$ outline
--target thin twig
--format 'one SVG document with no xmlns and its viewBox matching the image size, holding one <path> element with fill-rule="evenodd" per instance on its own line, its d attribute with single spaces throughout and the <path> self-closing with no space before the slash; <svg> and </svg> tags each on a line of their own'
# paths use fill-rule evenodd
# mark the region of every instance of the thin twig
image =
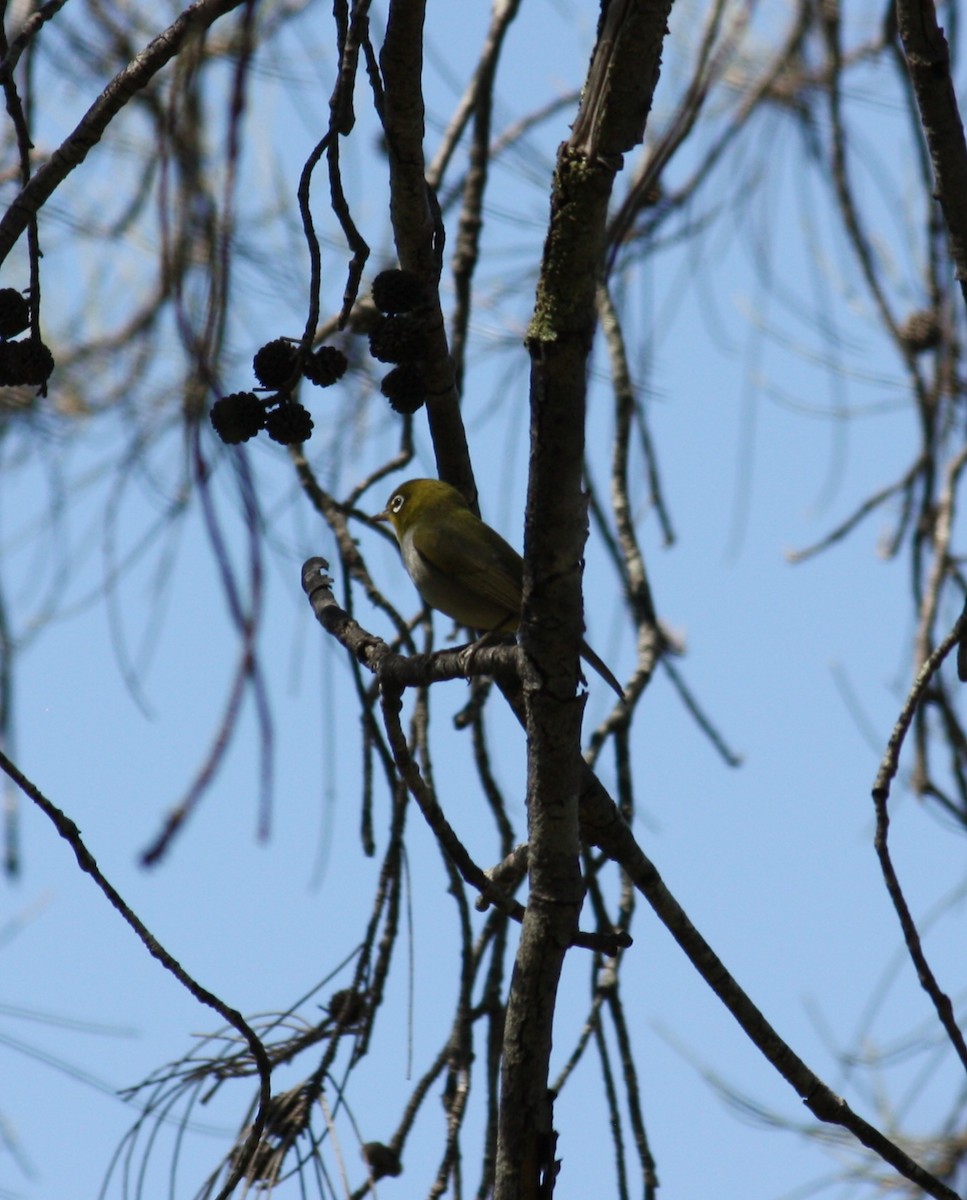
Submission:
<svg viewBox="0 0 967 1200">
<path fill-rule="evenodd" d="M 888 845 L 889 818 L 888 803 L 891 782 L 897 773 L 901 749 L 907 732 L 926 690 L 939 667 L 954 645 L 958 644 L 967 630 L 967 602 L 964 609 L 951 630 L 923 664 L 905 702 L 890 738 L 872 789 L 877 821 L 874 844 L 888 892 L 898 917 L 907 947 L 921 985 L 933 1001 L 938 1017 L 963 1064 L 967 1068 L 967 1045 L 957 1023 L 949 997 L 940 988 L 924 954 L 919 934 L 906 901 L 893 865 Z"/>
<path fill-rule="evenodd" d="M 847 536 L 867 516 L 898 492 L 907 492 L 924 466 L 925 458 L 921 455 L 908 469 L 899 480 L 877 491 L 867 498 L 852 514 L 817 542 L 800 550 L 787 552 L 786 560 L 794 565 L 820 553 Z"/>
<path fill-rule="evenodd" d="M 897 772 L 900 754 L 907 732 L 925 692 L 932 678 L 949 652 L 964 636 L 967 629 L 967 603 L 952 628 L 925 661 L 921 667 L 904 703 L 889 739 L 886 750 L 880 764 L 872 789 L 874 797 L 881 793 L 888 798 L 891 783 Z"/>
</svg>

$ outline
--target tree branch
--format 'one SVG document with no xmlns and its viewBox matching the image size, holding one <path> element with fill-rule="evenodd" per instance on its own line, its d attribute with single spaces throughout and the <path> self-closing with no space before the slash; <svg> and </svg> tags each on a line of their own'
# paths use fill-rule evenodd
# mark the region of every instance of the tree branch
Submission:
<svg viewBox="0 0 967 1200">
<path fill-rule="evenodd" d="M 180 52 L 188 39 L 205 31 L 217 20 L 241 5 L 245 0 L 196 0 L 172 24 L 145 47 L 107 86 L 79 123 L 12 202 L 0 221 L 0 262 L 4 261 L 24 230 L 57 188 L 100 140 L 111 121 L 125 106 L 134 94 L 146 86 L 168 62 Z"/>
<path fill-rule="evenodd" d="M 950 71 L 950 53 L 943 31 L 939 26 L 933 0 L 896 0 L 898 28 L 936 179 L 936 197 L 940 204 L 948 231 L 950 249 L 963 295 L 967 301 L 967 213 L 962 200 L 967 193 L 967 144 Z"/>
<path fill-rule="evenodd" d="M 623 868 L 699 973 L 755 1045 L 789 1083 L 819 1120 L 843 1127 L 906 1178 L 938 1200 L 958 1200 L 955 1193 L 921 1167 L 898 1146 L 854 1112 L 803 1061 L 782 1038 L 734 978 L 670 892 L 657 869 L 638 844 L 632 830 L 593 771 L 578 757 L 580 780 L 579 809 L 581 838 Z M 447 662 L 457 651 L 406 658 L 394 654 L 386 645 L 362 628 L 336 605 L 324 576 L 320 581 L 323 559 L 310 559 L 303 568 L 303 587 L 322 625 L 375 670 L 382 663 L 391 664 L 394 680 L 409 674 L 414 685 L 458 675 L 446 671 Z M 923 670 L 934 669 L 940 658 L 949 651 L 967 620 L 966 611 Z M 515 671 L 504 675 L 518 690 L 516 698 L 507 686 L 503 690 L 519 720 L 525 719 Z M 511 647 L 490 647 L 480 652 L 481 661 L 494 655 L 490 665 L 496 667 Z M 550 1165 L 546 1155 L 529 1166 Z M 908 728 L 914 708 L 909 706 L 904 726 Z M 545 1100 L 538 1087 L 537 1099 Z"/>
</svg>

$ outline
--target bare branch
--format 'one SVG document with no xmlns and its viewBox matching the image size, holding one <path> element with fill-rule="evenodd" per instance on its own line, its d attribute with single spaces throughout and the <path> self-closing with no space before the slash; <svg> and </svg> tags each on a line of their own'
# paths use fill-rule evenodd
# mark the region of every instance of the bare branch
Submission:
<svg viewBox="0 0 967 1200">
<path fill-rule="evenodd" d="M 967 192 L 967 144 L 950 70 L 950 54 L 944 34 L 938 23 L 933 0 L 897 0 L 897 22 L 936 179 L 936 193 L 947 226 L 951 251 L 962 292 L 967 300 L 967 216 L 961 199 Z"/>
<path fill-rule="evenodd" d="M 0 220 L 0 262 L 4 261 L 28 224 L 72 171 L 83 162 L 92 148 L 97 144 L 110 123 L 124 108 L 132 96 L 147 85 L 167 63 L 179 53 L 188 40 L 198 36 L 220 18 L 240 6 L 246 0 L 196 0 L 170 26 L 139 53 L 111 82 L 87 112 L 78 125 L 15 198 Z"/>
</svg>

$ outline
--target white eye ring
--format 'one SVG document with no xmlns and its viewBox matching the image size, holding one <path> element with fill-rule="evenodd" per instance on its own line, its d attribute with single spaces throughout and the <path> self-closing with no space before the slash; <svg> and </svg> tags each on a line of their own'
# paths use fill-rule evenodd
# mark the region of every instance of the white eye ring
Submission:
<svg viewBox="0 0 967 1200">
<path fill-rule="evenodd" d="M 390 510 L 394 513 L 398 513 L 402 507 L 405 501 L 404 495 L 398 494 L 392 498 L 390 505 Z"/>
</svg>

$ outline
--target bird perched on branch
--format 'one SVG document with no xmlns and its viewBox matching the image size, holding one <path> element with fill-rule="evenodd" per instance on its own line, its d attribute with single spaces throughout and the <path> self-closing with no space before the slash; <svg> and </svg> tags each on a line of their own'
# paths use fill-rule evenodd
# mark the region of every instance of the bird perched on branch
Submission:
<svg viewBox="0 0 967 1200">
<path fill-rule="evenodd" d="M 375 520 L 387 521 L 396 536 L 406 570 L 426 604 L 470 629 L 497 634 L 516 633 L 520 622 L 523 586 L 523 558 L 494 530 L 474 514 L 461 493 L 448 484 L 432 479 L 413 479 L 397 487 Z M 623 698 L 623 691 L 616 677 L 584 640 L 580 648 L 581 657 Z"/>
</svg>

